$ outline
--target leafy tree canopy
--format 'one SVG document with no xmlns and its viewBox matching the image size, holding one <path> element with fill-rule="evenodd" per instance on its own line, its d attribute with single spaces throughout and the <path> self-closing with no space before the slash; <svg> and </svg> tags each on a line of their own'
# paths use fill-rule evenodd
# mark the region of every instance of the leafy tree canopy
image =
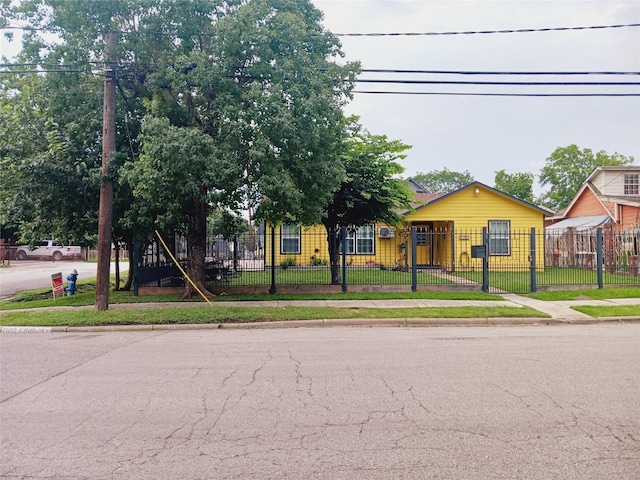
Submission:
<svg viewBox="0 0 640 480">
<path fill-rule="evenodd" d="M 390 140 L 384 135 L 374 135 L 354 123 L 345 142 L 346 150 L 343 157 L 345 169 L 345 175 L 338 190 L 334 192 L 332 200 L 325 210 L 323 221 L 327 225 L 345 226 L 352 225 L 359 226 L 376 220 L 396 225 L 403 219 L 398 210 L 409 210 L 412 191 L 407 182 L 399 176 L 405 169 L 397 162 L 407 157 L 403 152 L 412 147 L 397 140 Z"/>
<path fill-rule="evenodd" d="M 230 239 L 237 235 L 243 234 L 249 232 L 249 222 L 239 214 L 226 209 L 220 208 L 212 211 L 207 222 L 209 231 L 221 236 L 226 239 Z"/>
<path fill-rule="evenodd" d="M 411 210 L 410 200 L 414 194 L 407 182 L 399 176 L 405 169 L 397 162 L 407 157 L 403 152 L 412 147 L 397 140 L 389 140 L 385 135 L 374 135 L 365 130 L 352 119 L 344 144 L 343 162 L 345 170 L 345 174 L 337 191 L 333 192 L 333 198 L 326 208 L 322 220 L 327 232 L 332 278 L 332 284 L 340 283 L 339 268 L 339 227 L 360 226 L 377 220 L 390 224 L 399 224 L 402 219 L 400 211 Z"/>
<path fill-rule="evenodd" d="M 0 214 L 7 223 L 17 226 L 22 241 L 33 243 L 50 236 L 65 242 L 91 244 L 95 237 L 95 213 L 98 203 L 99 180 L 97 167 L 101 161 L 97 131 L 101 130 L 101 105 L 95 93 L 101 91 L 100 80 L 78 73 L 73 75 L 51 74 L 44 76 L 29 74 L 14 77 L 0 86 Z"/>
<path fill-rule="evenodd" d="M 321 13 L 305 0 L 257 1 L 246 3 L 236 13 L 220 21 L 218 28 L 220 42 L 217 48 L 218 61 L 226 76 L 232 78 L 220 94 L 219 131 L 218 138 L 227 145 L 225 149 L 243 169 L 247 196 L 256 213 L 253 218 L 275 222 L 288 221 L 309 225 L 317 223 L 344 173 L 341 162 L 336 161 L 340 151 L 344 122 L 342 107 L 347 99 L 359 65 L 350 63 L 341 67 L 334 62 L 341 54 L 337 39 L 323 31 L 320 23 Z"/>
<path fill-rule="evenodd" d="M 419 183 L 427 188 L 431 193 L 449 193 L 458 189 L 474 181 L 474 178 L 468 170 L 461 172 L 450 171 L 446 167 L 441 170 L 436 170 L 424 173 L 418 172 L 413 178 Z"/>
<path fill-rule="evenodd" d="M 118 45 L 112 57 L 117 59 L 118 99 L 116 151 L 110 159 L 115 192 L 114 232 L 169 224 L 189 231 L 189 248 L 200 248 L 209 208 L 221 201 L 235 211 L 244 200 L 256 211 L 255 219 L 290 220 L 306 224 L 317 223 L 344 175 L 344 166 L 338 159 L 344 125 L 342 107 L 349 98 L 358 64 L 339 65 L 336 61 L 341 55 L 339 40 L 321 27 L 322 13 L 308 0 L 255 0 L 250 2 L 230 0 L 111 0 L 26 0 L 14 3 L 3 1 L 0 5 L 10 13 L 10 17 L 34 28 L 24 33 L 21 61 L 76 68 L 83 83 L 75 82 L 71 73 L 49 74 L 44 78 L 50 83 L 39 97 L 30 96 L 27 89 L 20 92 L 24 101 L 19 112 L 9 112 L 10 138 L 20 131 L 20 115 L 38 120 L 28 123 L 37 129 L 29 150 L 32 154 L 9 158 L 15 170 L 29 170 L 17 164 L 38 165 L 37 172 L 24 177 L 22 188 L 11 191 L 12 199 L 27 193 L 29 179 L 46 178 L 67 199 L 78 199 L 78 190 L 92 202 L 80 214 L 95 220 L 94 186 L 99 186 L 100 142 L 101 88 L 84 89 L 92 77 L 98 88 L 102 80 L 93 70 L 102 67 L 105 34 L 118 31 Z M 32 215 L 34 223 L 50 217 L 63 225 L 73 210 L 65 207 L 47 217 L 41 209 Z M 25 151 L 17 144 L 0 147 L 15 152 Z M 161 209 L 157 202 L 171 193 L 170 201 Z M 29 100 L 38 101 L 33 113 L 27 109 Z M 30 227 L 27 213 L 17 220 Z M 144 118 L 148 124 L 143 135 L 138 138 Z M 140 150 L 144 153 L 139 166 L 127 166 L 137 162 Z M 76 182 L 68 171 L 82 174 Z M 91 101 L 73 92 L 86 93 Z M 53 91 L 55 103 L 46 98 Z"/>
<path fill-rule="evenodd" d="M 535 178 L 534 174 L 526 172 L 522 172 L 511 174 L 507 173 L 504 169 L 495 172 L 495 188 L 514 197 L 527 202 L 534 203 L 533 184 Z"/>
<path fill-rule="evenodd" d="M 127 214 L 128 222 L 147 225 L 147 230 L 152 231 L 156 228 L 172 231 L 185 232 L 188 217 L 190 213 L 188 202 L 179 200 L 186 197 L 199 197 L 205 194 L 204 202 L 211 202 L 212 198 L 207 196 L 212 189 L 203 189 L 203 185 L 214 185 L 216 181 L 223 179 L 216 173 L 227 170 L 219 167 L 217 149 L 213 139 L 194 127 L 176 127 L 171 125 L 167 119 L 148 117 L 144 123 L 142 133 L 139 139 L 142 146 L 142 151 L 138 161 L 129 164 L 126 176 L 128 181 L 133 187 L 134 204 Z"/>
<path fill-rule="evenodd" d="M 575 196 L 583 183 L 598 166 L 616 166 L 634 163 L 634 158 L 615 153 L 611 154 L 601 151 L 595 153 L 588 148 L 580 149 L 574 144 L 566 147 L 558 147 L 546 160 L 546 165 L 542 168 L 539 178 L 540 184 L 551 188 L 541 196 L 540 203 L 554 210 L 560 210 L 567 207 Z"/>
</svg>

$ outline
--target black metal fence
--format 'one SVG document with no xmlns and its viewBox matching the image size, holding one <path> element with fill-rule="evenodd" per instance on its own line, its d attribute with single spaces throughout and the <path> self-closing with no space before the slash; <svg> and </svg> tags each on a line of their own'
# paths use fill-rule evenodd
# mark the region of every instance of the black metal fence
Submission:
<svg viewBox="0 0 640 480">
<path fill-rule="evenodd" d="M 343 292 L 351 289 L 442 290 L 480 290 L 488 292 L 530 293 L 539 289 L 568 288 L 600 288 L 617 285 L 640 286 L 640 227 L 623 232 L 603 229 L 578 230 L 574 229 L 491 233 L 485 229 L 476 231 L 430 231 L 413 227 L 387 235 L 375 229 L 360 236 L 356 232 L 342 231 L 339 261 L 335 268 L 338 273 L 337 283 Z M 207 241 L 206 285 L 213 291 L 230 291 L 235 287 L 251 288 L 268 287 L 269 292 L 277 292 L 279 287 L 309 287 L 333 284 L 326 232 L 317 229 L 301 230 L 294 234 L 268 229 L 260 234 L 243 235 L 230 239 L 212 235 Z M 179 286 L 184 284 L 183 275 L 157 241 L 151 241 L 140 250 L 135 274 L 137 286 Z M 184 238 L 174 237 L 168 243 L 179 263 L 187 264 L 187 243 Z"/>
</svg>

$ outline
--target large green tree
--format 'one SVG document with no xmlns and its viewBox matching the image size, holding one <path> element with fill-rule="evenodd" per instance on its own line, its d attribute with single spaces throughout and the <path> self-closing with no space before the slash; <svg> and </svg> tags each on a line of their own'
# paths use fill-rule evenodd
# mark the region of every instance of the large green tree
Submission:
<svg viewBox="0 0 640 480">
<path fill-rule="evenodd" d="M 534 174 L 526 172 L 519 172 L 511 174 L 507 173 L 504 169 L 495 172 L 495 188 L 514 197 L 527 202 L 534 203 L 533 184 L 535 178 Z"/>
<path fill-rule="evenodd" d="M 225 182 L 212 183 L 210 175 L 201 175 L 201 192 L 189 201 L 175 192 L 172 201 L 186 205 L 191 271 L 194 280 L 203 279 L 199 250 L 204 251 L 204 228 L 191 228 L 204 225 L 212 203 L 208 191 L 225 189 L 223 198 L 232 210 L 249 203 L 255 210 L 255 218 L 275 223 L 286 220 L 306 224 L 317 223 L 343 172 L 342 164 L 335 160 L 344 121 L 341 108 L 351 87 L 354 65 L 338 66 L 333 62 L 339 53 L 338 41 L 320 27 L 321 14 L 307 1 L 256 1 L 244 4 L 212 25 L 215 36 L 197 48 L 160 62 L 158 67 L 147 79 L 154 96 L 151 105 L 151 116 L 168 118 L 171 125 L 180 128 L 196 128 L 213 139 L 220 162 L 228 171 L 216 168 L 218 178 L 226 178 Z M 184 169 L 200 170 L 189 163 L 188 156 L 173 155 L 173 160 Z M 162 129 L 143 137 L 145 143 L 154 142 L 154 135 L 158 136 L 157 144 L 164 144 Z"/>
<path fill-rule="evenodd" d="M 19 227 L 19 233 L 22 241 L 30 243 L 52 236 L 64 242 L 91 244 L 95 239 L 95 211 L 97 207 L 97 167 L 101 161 L 97 133 L 101 128 L 101 103 L 96 94 L 102 90 L 97 78 L 79 73 L 51 74 L 44 76 L 33 74 L 19 74 L 0 87 L 0 181 L 3 187 L 0 196 L 0 210 L 7 221 Z"/>
<path fill-rule="evenodd" d="M 326 228 L 331 270 L 332 284 L 337 284 L 341 282 L 339 266 L 340 232 L 342 227 L 358 227 L 377 220 L 391 225 L 399 225 L 403 217 L 399 212 L 411 210 L 410 202 L 413 193 L 408 183 L 399 176 L 405 169 L 397 162 L 407 157 L 403 152 L 412 147 L 397 140 L 390 140 L 384 135 L 374 135 L 363 129 L 356 123 L 352 123 L 345 138 L 343 159 L 345 174 L 338 189 L 333 195 L 331 202 L 326 207 L 321 221 Z"/>
<path fill-rule="evenodd" d="M 217 63 L 228 80 L 221 89 L 217 116 L 219 128 L 218 138 L 224 149 L 242 168 L 248 203 L 255 209 L 254 218 L 275 223 L 287 221 L 309 225 L 318 223 L 325 206 L 330 200 L 343 174 L 342 165 L 337 159 L 344 123 L 342 107 L 347 99 L 358 66 L 354 64 L 340 66 L 334 61 L 341 55 L 339 41 L 321 27 L 322 14 L 308 0 L 256 0 L 243 5 L 238 11 L 220 21 L 218 27 Z"/>
<path fill-rule="evenodd" d="M 168 65 L 175 70 L 184 56 L 198 50 L 214 36 L 213 23 L 223 14 L 233 9 L 234 2 L 192 1 L 114 0 L 109 2 L 68 0 L 26 0 L 15 5 L 13 16 L 35 28 L 26 32 L 20 57 L 23 61 L 63 70 L 75 69 L 93 78 L 100 88 L 88 91 L 66 72 L 61 75 L 70 92 L 92 93 L 97 102 L 92 108 L 93 115 L 88 116 L 80 109 L 62 103 L 48 111 L 53 117 L 51 123 L 63 129 L 68 127 L 70 118 L 93 142 L 91 148 L 77 149 L 81 156 L 70 157 L 68 163 L 58 162 L 59 167 L 69 169 L 69 162 L 85 162 L 94 181 L 83 189 L 84 197 L 96 199 L 99 186 L 98 167 L 101 155 L 102 78 L 92 73 L 94 59 L 99 68 L 105 55 L 104 37 L 110 31 L 118 32 L 118 47 L 110 56 L 117 59 L 117 89 L 116 150 L 110 157 L 109 175 L 113 177 L 115 187 L 113 233 L 115 245 L 122 238 L 130 247 L 135 233 L 143 237 L 155 224 L 125 221 L 132 216 L 125 214 L 135 200 L 131 193 L 133 186 L 121 176 L 121 167 L 137 159 L 140 146 L 137 136 L 144 116 L 158 107 L 179 126 L 190 127 L 193 109 L 180 110 L 179 102 L 165 102 L 162 98 L 182 93 L 171 89 L 171 84 L 157 85 L 152 82 L 154 75 L 162 76 Z M 51 190 L 64 190 L 70 176 L 33 175 L 40 178 L 40 183 L 48 181 Z M 63 210 L 62 215 L 48 216 L 41 209 L 32 211 L 36 223 L 43 224 L 48 217 L 58 224 L 63 223 L 74 209 Z M 90 213 L 93 225 L 84 231 L 92 231 L 95 238 L 97 199 Z M 187 191 L 182 197 L 172 199 L 188 203 L 192 199 Z M 195 235 L 189 247 L 198 248 L 201 239 Z M 45 41 L 46 33 L 56 32 L 53 41 Z M 99 125 L 88 123 L 92 118 L 100 119 Z M 28 226 L 23 217 L 17 217 L 18 223 Z M 193 208 L 194 215 L 201 215 L 202 209 Z M 60 112 L 66 112 L 68 118 L 60 118 Z M 47 82 L 55 74 L 46 74 Z M 38 200 L 44 204 L 50 197 Z M 42 110 L 43 101 L 37 106 Z M 40 167 L 40 173 L 48 173 Z"/>
<path fill-rule="evenodd" d="M 342 107 L 347 99 L 358 66 L 351 64 L 340 66 L 335 61 L 341 55 L 339 41 L 321 27 L 322 14 L 307 0 L 256 0 L 249 2 L 198 0 L 115 0 L 108 2 L 80 0 L 26 0 L 16 5 L 13 16 L 35 27 L 26 33 L 21 59 L 32 62 L 73 65 L 89 75 L 96 60 L 104 58 L 104 34 L 115 29 L 120 34 L 115 56 L 118 60 L 118 110 L 117 131 L 122 137 L 110 162 L 116 186 L 116 204 L 123 207 L 114 218 L 114 231 L 128 232 L 160 226 L 185 231 L 189 237 L 191 275 L 200 283 L 203 279 L 199 251 L 203 249 L 205 223 L 213 198 L 234 210 L 244 202 L 256 210 L 256 217 L 276 222 L 286 220 L 310 224 L 319 221 L 324 208 L 343 175 L 343 165 L 335 159 L 343 126 Z M 138 158 L 139 151 L 154 151 L 175 134 L 173 128 L 185 129 L 185 138 L 191 138 L 195 129 L 215 143 L 215 155 L 202 155 L 218 166 L 214 176 L 201 174 L 200 195 L 194 196 L 192 190 L 173 191 L 172 204 L 157 205 L 164 195 L 144 196 L 139 183 L 146 181 L 134 173 L 146 169 L 123 169 L 133 174 L 121 175 L 119 169 Z M 96 172 L 101 130 L 92 126 L 86 130 L 94 140 L 89 152 L 88 172 Z M 200 164 L 178 154 L 173 158 L 180 170 L 197 172 Z M 134 222 L 126 210 L 131 203 L 135 212 L 157 212 L 155 217 Z M 166 119 L 171 130 L 158 129 L 152 119 Z M 68 109 L 70 117 L 80 122 L 84 117 L 81 110 Z M 144 136 L 137 138 L 143 118 L 151 123 Z M 54 42 L 44 41 L 46 32 L 57 32 Z M 67 121 L 57 121 L 54 115 L 53 124 L 67 126 Z M 168 214 L 175 208 L 187 216 Z M 139 203 L 153 200 L 157 202 L 140 207 Z"/>
<path fill-rule="evenodd" d="M 89 245 L 95 245 L 100 183 L 102 112 L 102 80 L 89 72 L 51 73 L 44 75 L 29 73 L 16 74 L 0 87 L 0 180 L 3 186 L 0 193 L 0 211 L 3 219 L 17 227 L 21 241 L 34 243 L 43 238 L 51 236 L 65 242 Z M 122 212 L 127 210 L 131 202 L 128 187 L 118 181 L 118 166 L 132 159 L 139 122 L 126 124 L 123 111 L 118 120 L 119 125 L 126 125 L 117 132 L 118 150 L 112 159 L 114 166 L 112 173 L 115 179 L 117 195 L 114 204 L 113 242 L 118 247 L 122 241 L 130 248 L 133 235 L 120 221 Z M 130 275 L 126 287 L 130 286 Z"/>
<path fill-rule="evenodd" d="M 22 48 L 16 60 L 23 64 L 13 69 L 15 75 L 3 75 L 3 89 L 14 108 L 11 114 L 14 123 L 30 131 L 33 138 L 45 138 L 30 150 L 19 149 L 21 135 L 2 136 L 12 147 L 12 153 L 2 159 L 11 169 L 13 182 L 4 201 L 0 198 L 0 207 L 9 210 L 11 222 L 19 225 L 22 239 L 36 241 L 40 235 L 50 235 L 91 245 L 96 242 L 102 144 L 102 118 L 103 78 L 101 74 L 104 55 L 104 34 L 110 30 L 122 31 L 152 10 L 150 2 L 113 2 L 25 0 L 14 4 L 7 16 L 30 26 L 23 34 Z M 130 191 L 125 183 L 119 181 L 119 167 L 137 157 L 137 138 L 143 113 L 143 97 L 138 69 L 120 64 L 118 72 L 118 108 L 116 112 L 116 150 L 111 158 L 110 174 L 113 178 L 116 194 L 114 200 L 113 241 L 117 248 L 123 241 L 131 250 L 134 233 L 120 221 L 131 202 Z M 33 113 L 27 121 L 18 114 L 26 109 L 31 109 Z M 48 70 L 46 74 L 29 73 L 32 64 L 34 69 Z M 141 47 L 137 57 L 146 58 Z M 122 44 L 120 52 L 128 51 Z"/>
<path fill-rule="evenodd" d="M 540 198 L 540 203 L 554 210 L 560 210 L 567 207 L 589 175 L 599 166 L 616 166 L 634 163 L 634 158 L 616 153 L 609 154 L 604 151 L 594 152 L 587 148 L 581 149 L 574 144 L 566 147 L 559 147 L 546 159 L 546 163 L 539 175 L 540 185 L 550 187 Z"/>
<path fill-rule="evenodd" d="M 146 225 L 148 230 L 157 229 L 189 234 L 189 255 L 188 268 L 191 279 L 201 291 L 205 291 L 204 278 L 205 246 L 207 214 L 210 206 L 222 203 L 226 188 L 234 183 L 235 172 L 231 166 L 225 164 L 225 157 L 220 155 L 214 139 L 196 127 L 178 127 L 171 125 L 168 119 L 149 117 L 145 122 L 140 140 L 142 151 L 139 160 L 129 166 L 126 176 L 133 187 L 134 202 L 127 216 L 129 222 Z M 195 294 L 191 282 L 186 282 L 185 295 L 189 297 Z"/>
<path fill-rule="evenodd" d="M 473 177 L 469 171 L 459 172 L 449 170 L 446 167 L 441 170 L 436 170 L 424 173 L 418 172 L 413 178 L 422 185 L 426 187 L 431 193 L 441 193 L 446 194 L 458 189 L 474 181 Z"/>
</svg>

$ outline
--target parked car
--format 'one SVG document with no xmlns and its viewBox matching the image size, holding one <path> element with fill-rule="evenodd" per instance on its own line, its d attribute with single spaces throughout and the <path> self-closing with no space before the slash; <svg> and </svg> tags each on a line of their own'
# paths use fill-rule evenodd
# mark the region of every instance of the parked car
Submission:
<svg viewBox="0 0 640 480">
<path fill-rule="evenodd" d="M 16 258 L 20 260 L 40 258 L 51 258 L 57 261 L 64 259 L 81 258 L 81 246 L 65 246 L 54 240 L 43 240 L 34 250 L 28 245 L 23 245 L 16 247 Z"/>
</svg>

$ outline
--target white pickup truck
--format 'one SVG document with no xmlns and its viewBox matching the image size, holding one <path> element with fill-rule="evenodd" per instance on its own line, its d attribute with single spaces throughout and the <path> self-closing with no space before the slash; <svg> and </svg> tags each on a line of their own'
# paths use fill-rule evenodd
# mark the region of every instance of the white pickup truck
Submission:
<svg viewBox="0 0 640 480">
<path fill-rule="evenodd" d="M 57 261 L 64 259 L 81 258 L 81 246 L 62 246 L 59 242 L 52 240 L 44 240 L 34 249 L 32 251 L 28 245 L 21 245 L 16 248 L 16 256 L 18 260 L 24 260 L 28 258 L 52 258 Z"/>
</svg>

